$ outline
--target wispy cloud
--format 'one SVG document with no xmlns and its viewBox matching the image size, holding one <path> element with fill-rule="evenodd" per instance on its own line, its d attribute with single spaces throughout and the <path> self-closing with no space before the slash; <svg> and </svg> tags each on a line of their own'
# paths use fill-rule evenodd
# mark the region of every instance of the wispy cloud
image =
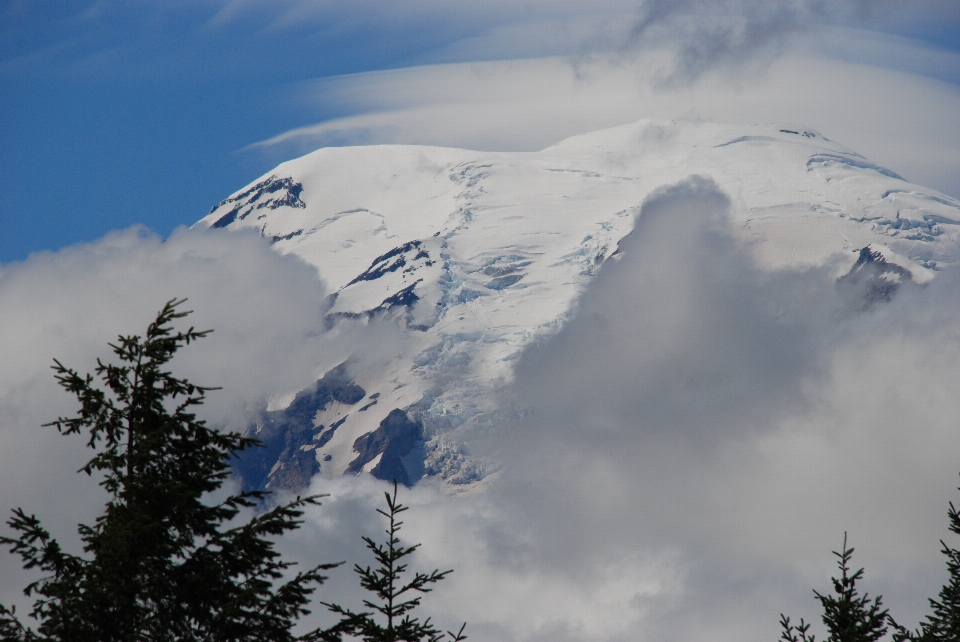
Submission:
<svg viewBox="0 0 960 642">
<path fill-rule="evenodd" d="M 668 51 L 650 51 L 636 54 L 435 65 L 330 78 L 302 84 L 299 99 L 320 109 L 352 115 L 290 130 L 248 147 L 277 162 L 324 146 L 379 143 L 426 144 L 490 150 L 538 150 L 571 135 L 650 117 L 738 123 L 783 122 L 807 125 L 913 180 L 959 197 L 955 177 L 960 170 L 960 125 L 953 116 L 960 111 L 960 90 L 957 86 L 910 74 L 861 64 L 803 56 L 784 57 L 748 75 L 719 68 L 688 84 L 666 86 L 660 81 L 673 67 L 675 59 Z M 859 32 L 837 31 L 831 41 L 858 37 Z M 901 51 L 923 52 L 901 40 Z M 955 55 L 944 64 L 960 63 Z"/>
<path fill-rule="evenodd" d="M 7 61 L 29 59 L 34 51 L 59 51 L 57 63 L 74 58 L 82 61 L 116 49 L 126 52 L 127 65 L 172 71 L 176 62 L 179 75 L 212 68 L 226 69 L 216 54 L 242 56 L 250 70 L 260 74 L 273 67 L 325 69 L 322 59 L 284 62 L 283 56 L 334 57 L 340 70 L 381 69 L 431 63 L 495 60 L 660 48 L 676 53 L 675 79 L 689 79 L 717 66 L 781 52 L 794 34 L 809 37 L 827 25 L 870 28 L 949 45 L 940 32 L 960 24 L 960 13 L 952 2 L 933 0 L 919 2 L 848 0 L 827 3 L 820 0 L 601 0 L 593 2 L 536 0 L 522 3 L 494 0 L 466 4 L 431 0 L 403 3 L 376 0 L 336 3 L 313 0 L 217 0 L 136 5 L 108 0 L 87 3 L 52 15 L 27 2 L 8 6 L 7 50 L 0 53 Z M 265 59 L 266 67 L 257 66 L 243 53 L 253 48 Z M 125 68 L 123 61 L 108 61 L 110 68 Z M 203 62 L 194 69 L 182 65 L 186 61 Z"/>
<path fill-rule="evenodd" d="M 828 3 L 821 0 L 647 0 L 632 2 L 621 0 L 603 0 L 595 2 L 537 0 L 520 4 L 506 0 L 490 0 L 469 5 L 432 0 L 398 4 L 382 0 L 365 0 L 347 5 L 310 0 L 267 2 L 260 0 L 225 0 L 211 22 L 223 26 L 257 14 L 266 30 L 278 32 L 317 29 L 328 34 L 358 29 L 375 31 L 388 38 L 403 33 L 430 31 L 441 45 L 438 52 L 461 41 L 488 42 L 490 46 L 484 53 L 473 47 L 474 60 L 504 58 L 494 47 L 497 33 L 509 29 L 523 29 L 540 44 L 555 38 L 549 48 L 591 45 L 609 49 L 611 45 L 627 46 L 649 40 L 676 46 L 683 54 L 684 67 L 690 71 L 770 45 L 789 34 L 808 32 L 826 24 L 858 25 L 882 28 L 896 33 L 898 26 L 916 36 L 930 29 L 960 20 L 956 5 L 946 0 L 924 0 L 920 2 L 849 0 Z M 587 24 L 604 28 L 579 30 Z"/>
</svg>

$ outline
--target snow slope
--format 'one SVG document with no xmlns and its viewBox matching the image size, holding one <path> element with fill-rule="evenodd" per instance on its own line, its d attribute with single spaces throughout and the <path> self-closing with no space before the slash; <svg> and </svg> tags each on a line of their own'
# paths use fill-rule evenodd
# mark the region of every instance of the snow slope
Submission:
<svg viewBox="0 0 960 642">
<path fill-rule="evenodd" d="M 560 326 L 600 265 L 616 253 L 619 241 L 632 230 L 640 206 L 651 192 L 695 174 L 712 178 L 732 199 L 731 231 L 749 244 L 759 264 L 772 268 L 835 264 L 838 278 L 867 264 L 884 266 L 884 278 L 928 282 L 941 267 L 960 261 L 960 202 L 917 186 L 815 132 L 791 125 L 735 126 L 643 120 L 632 124 L 574 137 L 536 153 L 498 153 L 415 146 L 326 148 L 283 164 L 213 208 L 197 225 L 232 229 L 255 228 L 281 252 L 294 254 L 315 266 L 332 291 L 329 323 L 366 323 L 374 317 L 390 317 L 403 328 L 402 349 L 372 369 L 341 368 L 286 406 L 264 414 L 256 429 L 274 441 L 259 465 L 265 485 L 297 487 L 318 470 L 327 476 L 363 470 L 413 483 L 425 472 L 459 484 L 480 479 L 487 471 L 459 451 L 457 428 L 495 410 L 493 392 L 510 380 L 514 360 L 528 343 Z"/>
</svg>

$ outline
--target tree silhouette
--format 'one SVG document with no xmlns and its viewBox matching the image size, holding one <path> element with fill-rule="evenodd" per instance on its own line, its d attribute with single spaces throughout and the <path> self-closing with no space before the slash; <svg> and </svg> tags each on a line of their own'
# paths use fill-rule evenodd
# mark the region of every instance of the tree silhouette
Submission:
<svg viewBox="0 0 960 642">
<path fill-rule="evenodd" d="M 404 579 L 408 565 L 402 561 L 421 545 L 403 546 L 397 535 L 403 523 L 397 516 L 408 509 L 397 501 L 398 483 L 394 480 L 393 493 L 384 492 L 388 510 L 376 509 L 388 519 L 387 538 L 382 545 L 367 537 L 362 537 L 379 566 L 374 568 L 355 565 L 354 570 L 359 575 L 361 586 L 375 595 L 374 601 L 364 600 L 364 606 L 372 611 L 356 612 L 336 604 L 323 603 L 333 612 L 341 615 L 340 629 L 362 636 L 365 642 L 437 642 L 445 636 L 432 625 L 429 617 L 422 622 L 410 613 L 420 605 L 421 594 L 432 591 L 431 585 L 444 579 L 452 570 L 443 571 L 435 570 L 427 574 L 416 572 L 411 579 Z M 456 642 L 466 639 L 464 624 L 457 633 L 448 631 L 447 635 Z"/>
<path fill-rule="evenodd" d="M 21 641 L 58 640 L 74 642 L 211 641 L 322 639 L 319 630 L 295 638 L 291 628 L 306 611 L 309 596 L 325 578 L 320 572 L 337 565 L 322 564 L 288 578 L 292 563 L 281 560 L 271 539 L 298 528 L 304 507 L 317 504 L 319 496 L 304 497 L 266 511 L 239 525 L 230 525 L 242 508 L 259 505 L 267 493 L 254 491 L 231 496 L 214 506 L 203 502 L 204 496 L 219 489 L 230 474 L 230 457 L 260 442 L 233 432 L 211 430 L 192 411 L 210 390 L 175 377 L 164 368 L 178 350 L 211 331 L 174 331 L 171 323 L 190 314 L 177 309 L 184 301 L 170 300 L 142 336 L 121 336 L 111 347 L 120 364 L 98 363 L 95 372 L 106 388 L 97 388 L 93 375 L 82 376 L 55 360 L 56 379 L 80 401 L 79 415 L 51 422 L 63 435 L 84 434 L 95 455 L 80 469 L 88 475 L 103 475 L 100 484 L 110 496 L 104 510 L 91 525 L 78 525 L 83 554 L 67 553 L 42 525 L 40 519 L 18 507 L 8 524 L 19 536 L 0 538 L 25 566 L 45 574 L 23 590 L 34 602 L 30 615 L 39 623 L 35 631 L 24 624 L 13 609 L 0 604 L 0 639 Z"/>
<path fill-rule="evenodd" d="M 888 629 L 888 624 L 893 624 L 886 609 L 881 610 L 882 599 L 879 595 L 871 601 L 868 595 L 860 596 L 856 585 L 863 575 L 863 568 L 851 573 L 850 564 L 854 548 L 847 548 L 847 536 L 845 532 L 842 552 L 832 552 L 838 559 L 838 566 L 841 571 L 840 578 L 831 578 L 835 595 L 824 595 L 814 590 L 815 597 L 821 603 L 823 610 L 822 619 L 828 630 L 827 642 L 875 642 L 884 636 Z M 789 617 L 781 614 L 781 642 L 815 642 L 815 636 L 809 633 L 810 624 L 801 619 L 799 625 L 791 625 Z"/>
</svg>

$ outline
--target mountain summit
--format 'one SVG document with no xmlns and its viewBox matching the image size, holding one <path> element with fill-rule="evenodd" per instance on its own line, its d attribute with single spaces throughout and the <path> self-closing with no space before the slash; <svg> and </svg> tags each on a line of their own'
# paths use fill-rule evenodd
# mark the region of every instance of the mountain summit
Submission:
<svg viewBox="0 0 960 642">
<path fill-rule="evenodd" d="M 772 269 L 832 265 L 840 286 L 857 296 L 859 310 L 889 300 L 902 281 L 929 282 L 941 268 L 960 261 L 960 201 L 916 185 L 809 129 L 789 125 L 737 126 L 647 120 L 571 138 L 536 153 L 503 153 L 416 146 L 328 147 L 283 164 L 220 203 L 196 225 L 229 230 L 253 228 L 282 253 L 290 253 L 315 266 L 330 290 L 328 324 L 389 322 L 401 336 L 375 366 L 345 360 L 307 388 L 264 410 L 253 430 L 268 446 L 238 465 L 248 486 L 299 489 L 317 472 L 329 476 L 365 471 L 412 485 L 426 473 L 456 484 L 470 484 L 491 472 L 463 451 L 457 432 L 482 422 L 497 410 L 495 393 L 511 380 L 513 364 L 526 345 L 559 329 L 600 266 L 617 255 L 619 242 L 631 232 L 643 201 L 658 189 L 695 175 L 712 179 L 731 199 L 730 234 L 748 244 L 757 264 Z"/>
</svg>

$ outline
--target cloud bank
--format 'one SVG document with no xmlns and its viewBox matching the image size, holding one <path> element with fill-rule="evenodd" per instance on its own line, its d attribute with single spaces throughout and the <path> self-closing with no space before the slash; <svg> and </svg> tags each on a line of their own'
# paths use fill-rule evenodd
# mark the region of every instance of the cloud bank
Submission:
<svg viewBox="0 0 960 642">
<path fill-rule="evenodd" d="M 237 425 L 247 412 L 272 396 L 308 385 L 327 359 L 336 358 L 334 351 L 321 345 L 324 287 L 313 268 L 275 253 L 254 235 L 218 235 L 180 229 L 166 241 L 140 228 L 114 233 L 95 243 L 75 246 L 55 253 L 36 253 L 27 261 L 0 266 L 0 444 L 0 507 L 4 512 L 19 505 L 39 515 L 54 534 L 75 543 L 75 524 L 91 521 L 102 498 L 94 480 L 81 479 L 74 473 L 89 457 L 80 438 L 59 437 L 55 429 L 41 425 L 76 412 L 76 400 L 57 386 L 50 367 L 54 358 L 82 373 L 94 371 L 97 357 L 112 358 L 107 342 L 114 342 L 118 334 L 142 334 L 163 304 L 173 298 L 189 297 L 187 308 L 196 311 L 185 321 L 201 329 L 214 328 L 215 332 L 176 357 L 172 371 L 201 385 L 225 387 L 210 393 L 202 415 L 219 425 Z M 20 577 L 9 555 L 0 555 L 0 600 L 9 604 Z"/>
<path fill-rule="evenodd" d="M 746 248 L 725 233 L 730 201 L 712 182 L 695 177 L 654 194 L 643 206 L 636 229 L 621 245 L 621 258 L 609 261 L 583 296 L 572 319 L 559 333 L 524 352 L 503 402 L 516 412 L 474 433 L 473 452 L 497 458 L 504 468 L 483 494 L 448 498 L 427 481 L 408 492 L 407 537 L 424 543 L 417 567 L 457 569 L 445 585 L 424 604 L 445 629 L 467 620 L 472 640 L 776 640 L 780 612 L 820 624 L 811 589 L 828 590 L 835 551 L 848 531 L 857 564 L 866 566 L 865 591 L 881 595 L 899 621 L 913 627 L 946 577 L 938 540 L 947 537 L 946 501 L 956 498 L 960 437 L 956 424 L 960 403 L 953 388 L 960 375 L 960 274 L 942 271 L 931 285 L 903 287 L 892 301 L 867 313 L 854 312 L 835 287 L 831 268 L 771 272 L 755 266 Z M 371 518 L 381 484 L 367 478 L 344 478 L 312 487 L 333 494 L 287 550 L 306 559 L 366 559 L 350 537 L 377 528 Z M 348 569 L 341 569 L 329 591 L 358 603 Z"/>
<path fill-rule="evenodd" d="M 955 320 L 957 274 L 944 274 L 929 289 L 904 289 L 891 305 L 865 316 L 851 315 L 826 271 L 769 272 L 758 269 L 723 231 L 728 201 L 714 184 L 696 178 L 655 194 L 645 203 L 635 230 L 621 245 L 623 259 L 606 267 L 583 297 L 574 320 L 550 341 L 527 351 L 517 368 L 516 396 L 526 418 L 505 428 L 503 498 L 516 523 L 526 523 L 537 564 L 573 578 L 599 579 L 601 572 L 630 559 L 674 559 L 673 574 L 660 575 L 662 589 L 621 613 L 621 632 L 592 639 L 614 639 L 629 632 L 640 640 L 775 639 L 780 611 L 818 621 L 809 589 L 826 589 L 834 551 L 848 530 L 872 594 L 884 593 L 894 613 L 913 624 L 943 575 L 937 542 L 946 534 L 945 507 L 960 471 L 957 404 L 950 392 L 960 370 Z M 566 635 L 578 637 L 573 620 Z"/>
<path fill-rule="evenodd" d="M 818 621 L 811 588 L 825 589 L 833 568 L 831 554 L 848 531 L 869 592 L 882 594 L 899 620 L 914 625 L 944 578 L 938 540 L 946 535 L 946 502 L 955 496 L 960 436 L 955 424 L 960 404 L 953 385 L 960 377 L 960 275 L 944 270 L 930 285 L 901 288 L 892 302 L 855 314 L 834 288 L 833 266 L 803 271 L 767 271 L 753 264 L 750 250 L 726 234 L 730 199 L 708 180 L 695 177 L 655 193 L 642 207 L 636 228 L 586 291 L 565 328 L 523 354 L 496 421 L 467 433 L 473 455 L 498 459 L 502 470 L 477 492 L 453 498 L 431 479 L 404 493 L 406 542 L 424 542 L 413 566 L 456 570 L 440 590 L 425 597 L 424 608 L 444 630 L 467 622 L 473 640 L 775 640 L 779 612 Z M 241 421 L 247 409 L 304 384 L 363 345 L 375 355 L 400 340 L 390 326 L 324 328 L 324 289 L 312 268 L 272 252 L 256 237 L 182 230 L 166 241 L 133 229 L 92 243 L 34 257 L 0 270 L 0 309 L 4 360 L 0 369 L 0 482 L 2 505 L 35 511 L 70 547 L 75 523 L 93 519 L 102 500 L 94 482 L 73 473 L 87 457 L 79 442 L 38 425 L 74 410 L 74 401 L 56 387 L 48 369 L 51 357 L 87 372 L 117 333 L 141 332 L 163 302 L 175 296 L 190 296 L 194 326 L 216 328 L 212 336 L 178 355 L 174 370 L 202 384 L 225 386 L 211 396 L 205 415 L 222 424 Z M 314 481 L 312 491 L 331 494 L 281 549 L 300 561 L 367 561 L 359 536 L 379 533 L 377 508 L 385 484 L 365 476 Z M 362 597 L 348 565 L 335 571 L 318 599 L 358 606 Z M 29 578 L 8 555 L 0 555 L 0 600 L 10 604 Z M 312 622 L 330 621 L 318 605 Z"/>
<path fill-rule="evenodd" d="M 542 149 L 568 136 L 647 118 L 701 120 L 738 124 L 781 122 L 812 128 L 914 181 L 960 197 L 955 177 L 960 170 L 960 126 L 953 115 L 960 112 L 960 89 L 951 84 L 902 71 L 801 55 L 785 56 L 747 73 L 740 69 L 716 69 L 682 85 L 664 83 L 677 59 L 663 50 L 632 54 L 437 65 L 332 78 L 303 84 L 302 100 L 327 110 L 354 114 L 282 133 L 249 148 L 278 161 L 330 145 L 389 143 L 435 145 L 487 150 L 530 151 Z M 876 49 L 877 44 L 867 37 L 840 30 L 823 43 L 850 59 L 855 58 L 839 45 L 846 36 L 857 37 Z M 927 54 L 904 40 L 899 50 L 919 57 Z M 960 69 L 960 57 L 954 56 L 940 66 Z"/>
</svg>

